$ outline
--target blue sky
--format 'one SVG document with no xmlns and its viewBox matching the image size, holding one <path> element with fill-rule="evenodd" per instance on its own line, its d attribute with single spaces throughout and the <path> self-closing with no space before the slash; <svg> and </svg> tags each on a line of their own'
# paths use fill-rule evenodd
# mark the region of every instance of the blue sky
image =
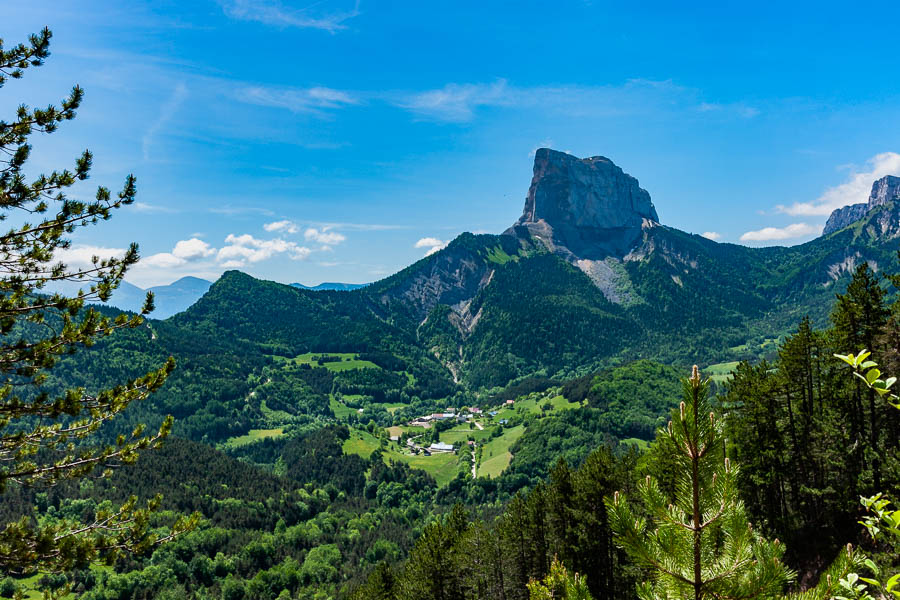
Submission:
<svg viewBox="0 0 900 600">
<path fill-rule="evenodd" d="M 548 146 L 582 156 L 607 155 L 651 193 L 662 223 L 737 244 L 795 244 L 817 236 L 832 207 L 864 200 L 875 177 L 900 173 L 900 87 L 896 30 L 900 9 L 896 2 L 849 6 L 845 3 L 626 3 L 587 1 L 526 2 L 417 2 L 249 0 L 24 2 L 7 0 L 0 35 L 8 45 L 47 24 L 55 33 L 48 63 L 0 89 L 0 118 L 9 118 L 16 104 L 43 105 L 63 97 L 75 82 L 87 90 L 78 118 L 35 144 L 33 172 L 66 166 L 85 146 L 95 153 L 92 185 L 118 186 L 128 172 L 138 176 L 138 203 L 77 237 L 66 259 L 73 263 L 139 242 L 144 259 L 128 279 L 141 286 L 167 283 L 186 274 L 213 279 L 229 267 L 283 282 L 372 281 L 396 271 L 463 231 L 500 232 L 519 217 L 530 178 L 534 148 Z"/>
</svg>

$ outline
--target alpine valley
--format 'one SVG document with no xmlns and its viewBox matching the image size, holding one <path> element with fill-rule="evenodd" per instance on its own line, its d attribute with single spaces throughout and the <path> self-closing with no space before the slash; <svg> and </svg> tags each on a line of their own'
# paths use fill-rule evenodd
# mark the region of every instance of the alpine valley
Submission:
<svg viewBox="0 0 900 600">
<path fill-rule="evenodd" d="M 324 284 L 315 289 L 260 280 L 233 269 L 208 287 L 202 280 L 183 280 L 168 292 L 185 310 L 100 339 L 92 347 L 61 358 L 44 385 L 50 394 L 75 386 L 91 392 L 146 373 L 173 357 L 177 366 L 160 389 L 127 409 L 99 433 L 111 442 L 140 423 L 153 427 L 174 415 L 173 439 L 108 479 L 60 486 L 40 495 L 22 487 L 9 490 L 0 513 L 8 521 L 37 512 L 47 518 L 73 518 L 108 501 L 162 494 L 162 515 L 199 513 L 203 525 L 146 555 L 68 573 L 62 580 L 17 579 L 26 592 L 68 581 L 84 599 L 181 598 L 527 599 L 527 582 L 547 576 L 555 556 L 585 576 L 594 598 L 630 598 L 642 574 L 615 545 L 602 500 L 652 474 L 674 495 L 671 450 L 654 438 L 680 400 L 680 379 L 695 362 L 708 374 L 723 406 L 734 410 L 728 436 L 748 474 L 742 496 L 760 529 L 787 542 L 789 563 L 809 579 L 858 531 L 857 497 L 893 475 L 870 457 L 892 438 L 878 432 L 875 405 L 860 414 L 822 411 L 822 397 L 851 397 L 832 355 L 877 338 L 852 335 L 837 295 L 875 295 L 884 307 L 891 297 L 878 275 L 896 272 L 900 216 L 900 178 L 874 181 L 870 202 L 834 211 L 823 236 L 798 246 L 756 248 L 720 243 L 661 224 L 649 193 L 607 157 L 580 158 L 545 148 L 538 150 L 522 216 L 500 235 L 462 234 L 446 246 L 391 276 L 365 286 Z M 864 441 L 853 468 L 845 468 L 841 452 L 850 445 L 844 418 Z M 822 440 L 814 461 L 798 440 Z M 797 398 L 812 408 L 794 421 Z M 120 310 L 104 305 L 97 310 L 113 316 Z"/>
</svg>

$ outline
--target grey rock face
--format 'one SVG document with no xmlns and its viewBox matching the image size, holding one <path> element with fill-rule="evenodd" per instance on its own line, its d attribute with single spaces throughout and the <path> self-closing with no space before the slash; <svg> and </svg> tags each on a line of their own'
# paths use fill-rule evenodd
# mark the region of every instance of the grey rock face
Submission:
<svg viewBox="0 0 900 600">
<path fill-rule="evenodd" d="M 900 199 L 900 177 L 890 176 L 885 176 L 874 183 L 869 199 L 868 204 L 870 208 L 886 204 L 888 202 Z"/>
<path fill-rule="evenodd" d="M 522 216 L 506 233 L 517 235 L 530 235 L 538 238 L 550 249 L 572 260 L 576 258 L 601 259 L 609 256 L 624 257 L 640 238 L 644 223 L 658 223 L 658 215 L 647 191 L 641 188 L 638 181 L 605 157 L 578 158 L 562 152 L 543 148 L 536 151 L 533 175 Z"/>
<path fill-rule="evenodd" d="M 867 203 L 860 203 L 847 206 L 834 210 L 827 221 L 823 231 L 823 236 L 839 230 L 861 219 L 867 214 L 869 207 Z"/>
<path fill-rule="evenodd" d="M 846 206 L 833 211 L 826 224 L 822 234 L 826 235 L 844 228 L 868 215 L 871 211 L 890 202 L 900 200 L 900 177 L 892 176 L 886 176 L 874 182 L 867 204 L 863 203 Z M 888 224 L 880 229 L 890 229 Z"/>
</svg>

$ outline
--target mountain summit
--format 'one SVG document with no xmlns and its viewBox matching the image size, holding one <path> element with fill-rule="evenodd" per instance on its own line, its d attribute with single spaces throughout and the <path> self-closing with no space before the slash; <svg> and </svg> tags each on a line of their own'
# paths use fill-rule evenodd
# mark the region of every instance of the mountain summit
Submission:
<svg viewBox="0 0 900 600">
<path fill-rule="evenodd" d="M 522 238 L 535 237 L 552 251 L 573 262 L 577 259 L 601 259 L 612 256 L 621 258 L 632 250 L 641 237 L 642 228 L 659 223 L 659 219 L 648 192 L 640 187 L 638 180 L 625 172 L 606 157 L 598 156 L 581 159 L 565 153 L 545 148 L 536 151 L 532 179 L 522 216 L 506 233 Z"/>
<path fill-rule="evenodd" d="M 860 203 L 846 206 L 833 211 L 825 225 L 823 236 L 844 228 L 868 215 L 872 211 L 889 203 L 900 199 L 900 177 L 888 175 L 877 180 L 874 183 L 867 203 Z"/>
<path fill-rule="evenodd" d="M 205 295 L 184 312 L 154 327 L 161 345 L 169 331 L 181 331 L 179 339 L 199 339 L 213 331 L 217 342 L 240 348 L 241 356 L 295 356 L 309 352 L 390 353 L 409 368 L 420 398 L 438 398 L 453 394 L 457 385 L 483 391 L 536 373 L 563 378 L 640 357 L 675 364 L 726 362 L 757 358 L 775 351 L 774 341 L 790 332 L 805 314 L 817 325 L 826 323 L 836 293 L 842 293 L 855 267 L 865 261 L 874 269 L 890 269 L 895 264 L 900 178 L 887 178 L 876 184 L 869 211 L 860 222 L 797 246 L 756 248 L 720 243 L 661 224 L 649 195 L 636 180 L 605 157 L 580 158 L 547 149 L 538 150 L 522 217 L 503 235 L 463 233 L 442 249 L 386 278 L 354 291 L 314 291 L 258 280 L 238 272 L 226 272 Z"/>
</svg>

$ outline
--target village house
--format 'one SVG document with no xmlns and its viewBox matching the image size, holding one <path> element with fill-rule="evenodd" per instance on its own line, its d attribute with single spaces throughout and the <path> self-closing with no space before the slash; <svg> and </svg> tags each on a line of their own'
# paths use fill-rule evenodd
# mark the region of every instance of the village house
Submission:
<svg viewBox="0 0 900 600">
<path fill-rule="evenodd" d="M 453 452 L 454 448 L 453 445 L 442 442 L 435 442 L 430 445 L 428 449 L 431 452 Z"/>
</svg>

